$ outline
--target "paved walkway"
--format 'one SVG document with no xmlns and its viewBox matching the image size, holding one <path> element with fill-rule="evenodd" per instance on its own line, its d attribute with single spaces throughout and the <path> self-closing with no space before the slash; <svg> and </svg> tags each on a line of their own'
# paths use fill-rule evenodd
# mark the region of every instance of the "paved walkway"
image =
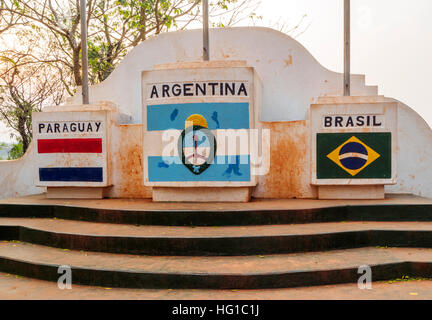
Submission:
<svg viewBox="0 0 432 320">
<path fill-rule="evenodd" d="M 127 289 L 108 288 L 72 285 L 72 289 L 59 290 L 57 283 L 26 278 L 0 272 L 0 299 L 17 299 L 42 300 L 58 299 L 62 300 L 73 299 L 79 300 L 106 299 L 122 300 L 128 299 L 163 300 L 222 300 L 270 300 L 274 299 L 281 300 L 319 300 L 323 299 L 330 300 L 374 300 L 378 299 L 391 300 L 432 300 L 432 281 L 424 280 L 373 282 L 371 290 L 359 290 L 356 284 L 348 284 L 298 288 L 258 290 L 171 290 Z"/>
</svg>

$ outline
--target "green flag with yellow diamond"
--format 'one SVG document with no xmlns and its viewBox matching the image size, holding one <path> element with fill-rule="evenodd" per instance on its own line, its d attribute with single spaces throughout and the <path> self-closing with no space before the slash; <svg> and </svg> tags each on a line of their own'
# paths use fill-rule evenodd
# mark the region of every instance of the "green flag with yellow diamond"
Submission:
<svg viewBox="0 0 432 320">
<path fill-rule="evenodd" d="M 317 179 L 391 179 L 391 133 L 383 133 L 317 133 Z"/>
</svg>

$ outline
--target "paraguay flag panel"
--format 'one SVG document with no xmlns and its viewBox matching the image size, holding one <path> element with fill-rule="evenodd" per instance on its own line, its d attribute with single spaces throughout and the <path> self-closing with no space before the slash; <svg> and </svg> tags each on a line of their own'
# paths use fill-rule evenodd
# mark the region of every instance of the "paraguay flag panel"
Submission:
<svg viewBox="0 0 432 320">
<path fill-rule="evenodd" d="M 104 182 L 103 168 L 105 163 L 105 156 L 103 152 L 103 138 L 53 138 L 51 139 L 37 139 L 37 149 L 39 161 L 39 180 L 42 182 Z"/>
<path fill-rule="evenodd" d="M 39 186 L 105 186 L 107 182 L 107 163 L 106 140 L 105 113 L 75 112 L 69 114 L 50 112 L 37 113 L 33 124 L 34 138 L 37 156 L 37 178 Z"/>
<path fill-rule="evenodd" d="M 250 119 L 249 102 L 209 102 L 207 103 L 192 103 L 148 105 L 146 110 L 147 122 L 147 130 L 144 140 L 144 149 L 146 153 L 147 181 L 152 182 L 195 182 L 199 181 L 222 182 L 251 182 L 249 140 Z M 173 153 L 168 156 L 163 152 L 168 143 L 163 141 L 163 135 L 170 136 L 171 145 Z M 232 136 L 237 134 L 243 138 L 232 140 Z M 228 145 L 237 143 L 237 147 L 229 148 Z"/>
</svg>

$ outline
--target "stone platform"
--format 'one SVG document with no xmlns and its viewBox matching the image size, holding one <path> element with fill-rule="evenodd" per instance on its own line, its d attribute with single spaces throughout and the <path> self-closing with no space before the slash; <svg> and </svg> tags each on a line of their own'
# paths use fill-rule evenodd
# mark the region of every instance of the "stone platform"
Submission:
<svg viewBox="0 0 432 320">
<path fill-rule="evenodd" d="M 125 200 L 107 199 L 95 201 L 46 199 L 43 195 L 0 200 L 0 271 L 45 280 L 58 281 L 57 267 L 61 265 L 71 265 L 74 284 L 80 284 L 109 287 L 172 289 L 252 289 L 297 287 L 358 282 L 358 266 L 371 265 L 374 281 L 394 279 L 407 275 L 413 277 L 432 278 L 432 200 L 408 195 L 393 195 L 384 200 L 255 200 L 249 203 L 155 203 L 145 200 Z"/>
</svg>

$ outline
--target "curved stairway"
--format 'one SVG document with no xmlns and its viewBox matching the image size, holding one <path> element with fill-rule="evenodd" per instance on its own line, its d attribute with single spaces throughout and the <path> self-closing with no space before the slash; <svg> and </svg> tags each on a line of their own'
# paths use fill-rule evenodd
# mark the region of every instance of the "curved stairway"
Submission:
<svg viewBox="0 0 432 320">
<path fill-rule="evenodd" d="M 163 208 L 158 210 L 114 209 L 76 206 L 72 204 L 63 205 L 51 203 L 0 203 L 0 271 L 40 279 L 55 281 L 59 279 L 58 266 L 65 265 L 72 267 L 72 283 L 110 287 L 149 288 L 177 288 L 240 289 L 276 288 L 358 282 L 358 267 L 368 264 L 372 269 L 373 281 L 395 279 L 403 276 L 432 278 L 432 202 L 411 200 L 381 204 L 338 205 L 308 208 L 275 208 L 263 202 L 245 210 L 208 209 L 176 210 Z"/>
</svg>

